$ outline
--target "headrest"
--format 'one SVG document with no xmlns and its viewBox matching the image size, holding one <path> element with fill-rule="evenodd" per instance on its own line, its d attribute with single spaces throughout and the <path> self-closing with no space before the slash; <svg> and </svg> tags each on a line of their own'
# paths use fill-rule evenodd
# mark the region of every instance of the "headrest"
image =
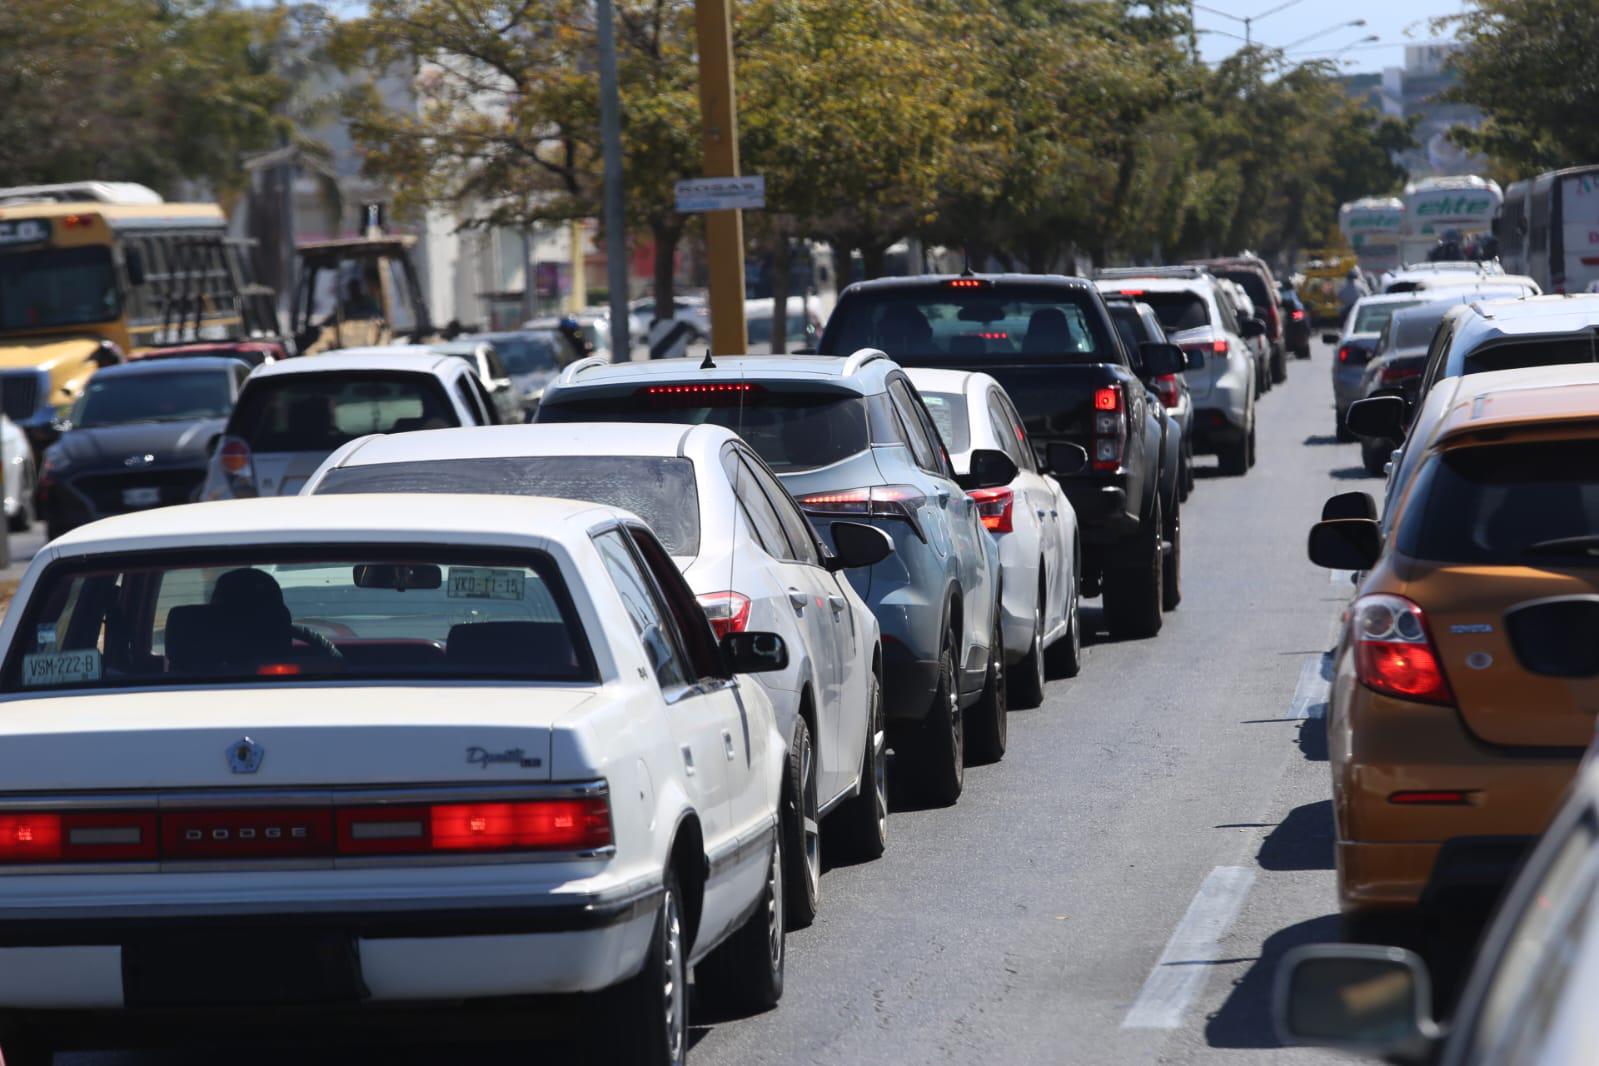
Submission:
<svg viewBox="0 0 1599 1066">
<path fill-rule="evenodd" d="M 579 663 L 564 622 L 493 621 L 458 624 L 450 628 L 446 644 L 446 661 L 452 665 L 493 668 L 552 677 L 573 676 Z"/>
</svg>

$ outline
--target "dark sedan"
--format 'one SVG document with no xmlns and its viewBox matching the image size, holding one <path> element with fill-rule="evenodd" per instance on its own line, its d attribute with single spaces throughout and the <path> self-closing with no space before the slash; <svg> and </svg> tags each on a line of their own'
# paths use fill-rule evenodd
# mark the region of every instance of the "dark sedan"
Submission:
<svg viewBox="0 0 1599 1066">
<path fill-rule="evenodd" d="M 1284 317 L 1284 336 L 1286 345 L 1296 358 L 1309 359 L 1311 355 L 1311 334 L 1312 330 L 1309 312 L 1300 296 L 1292 287 L 1284 286 L 1279 291 Z"/>
<path fill-rule="evenodd" d="M 106 368 L 93 375 L 74 407 L 62 437 L 46 451 L 37 487 L 41 511 L 51 539 L 75 527 L 106 516 L 192 500 L 204 480 L 210 443 L 221 433 L 250 367 L 235 358 L 199 357 L 139 361 Z"/>
</svg>

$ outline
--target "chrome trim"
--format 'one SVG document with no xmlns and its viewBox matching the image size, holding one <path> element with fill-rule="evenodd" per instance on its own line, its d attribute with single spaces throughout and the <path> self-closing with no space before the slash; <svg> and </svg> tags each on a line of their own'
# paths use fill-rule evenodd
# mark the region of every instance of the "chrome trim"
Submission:
<svg viewBox="0 0 1599 1066">
<path fill-rule="evenodd" d="M 329 871 L 346 869 L 466 867 L 520 864 L 544 864 L 609 860 L 617 854 L 614 845 L 601 848 L 576 851 L 535 851 L 486 854 L 456 853 L 432 853 L 417 855 L 330 856 L 303 858 L 144 861 L 81 863 L 21 864 L 0 867 L 0 878 L 41 875 L 168 874 L 235 872 Z"/>
<path fill-rule="evenodd" d="M 423 803 L 433 801 L 456 802 L 486 802 L 525 799 L 608 797 L 608 783 L 603 779 L 567 782 L 374 786 L 341 786 L 318 789 L 265 787 L 252 789 L 225 788 L 173 790 L 115 791 L 100 793 L 0 793 L 0 811 L 161 810 L 229 808 L 344 806 Z"/>
</svg>

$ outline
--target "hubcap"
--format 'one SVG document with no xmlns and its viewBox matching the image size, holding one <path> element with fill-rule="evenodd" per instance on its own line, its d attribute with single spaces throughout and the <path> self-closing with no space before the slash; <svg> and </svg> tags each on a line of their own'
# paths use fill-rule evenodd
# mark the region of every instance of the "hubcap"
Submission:
<svg viewBox="0 0 1599 1066">
<path fill-rule="evenodd" d="M 662 925 L 663 983 L 662 987 L 668 1062 L 680 1062 L 684 1056 L 686 1037 L 686 978 L 682 945 L 681 922 L 677 898 L 669 890 L 664 900 Z"/>
<path fill-rule="evenodd" d="M 774 835 L 774 840 L 767 889 L 767 900 L 769 951 L 769 962 L 774 973 L 781 967 L 784 947 L 784 901 L 781 883 L 781 864 L 782 860 L 780 840 Z"/>
<path fill-rule="evenodd" d="M 888 825 L 888 813 L 886 739 L 881 720 L 880 690 L 874 682 L 872 714 L 869 720 L 872 733 L 870 738 L 872 774 L 879 839 L 886 841 Z"/>
<path fill-rule="evenodd" d="M 953 663 L 946 660 L 946 690 L 949 707 L 949 718 L 951 725 L 956 778 L 963 776 L 964 762 L 964 730 Z"/>
<path fill-rule="evenodd" d="M 801 813 L 803 828 L 803 844 L 807 878 L 813 896 L 819 892 L 820 865 L 819 824 L 817 790 L 815 778 L 814 747 L 807 731 L 806 741 L 801 751 L 802 794 Z"/>
<path fill-rule="evenodd" d="M 1046 680 L 1045 657 L 1042 636 L 1044 626 L 1043 595 L 1041 590 L 1039 603 L 1035 608 L 1035 622 L 1032 655 L 1036 675 L 1040 691 L 1044 687 Z"/>
<path fill-rule="evenodd" d="M 996 624 L 991 647 L 991 667 L 994 687 L 997 722 L 997 732 L 1002 744 L 1008 734 L 1008 702 L 1005 683 L 1004 653 L 1001 628 Z"/>
</svg>

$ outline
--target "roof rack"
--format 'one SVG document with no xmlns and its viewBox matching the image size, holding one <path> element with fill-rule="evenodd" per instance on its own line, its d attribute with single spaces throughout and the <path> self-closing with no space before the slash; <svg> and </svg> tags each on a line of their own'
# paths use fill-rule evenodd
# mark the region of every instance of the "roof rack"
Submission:
<svg viewBox="0 0 1599 1066">
<path fill-rule="evenodd" d="M 847 377 L 853 375 L 869 362 L 880 360 L 886 360 L 890 357 L 882 350 L 874 348 L 862 348 L 857 350 L 847 358 L 842 369 L 842 375 Z"/>
<path fill-rule="evenodd" d="M 590 369 L 602 366 L 610 365 L 610 360 L 601 356 L 591 356 L 577 360 L 569 365 L 560 373 L 557 383 L 563 385 L 572 383 L 576 376 Z"/>
<path fill-rule="evenodd" d="M 1092 276 L 1096 279 L 1116 279 L 1156 277 L 1193 279 L 1212 276 L 1207 267 L 1195 264 L 1184 264 L 1180 265 L 1104 268 L 1095 270 Z"/>
</svg>

